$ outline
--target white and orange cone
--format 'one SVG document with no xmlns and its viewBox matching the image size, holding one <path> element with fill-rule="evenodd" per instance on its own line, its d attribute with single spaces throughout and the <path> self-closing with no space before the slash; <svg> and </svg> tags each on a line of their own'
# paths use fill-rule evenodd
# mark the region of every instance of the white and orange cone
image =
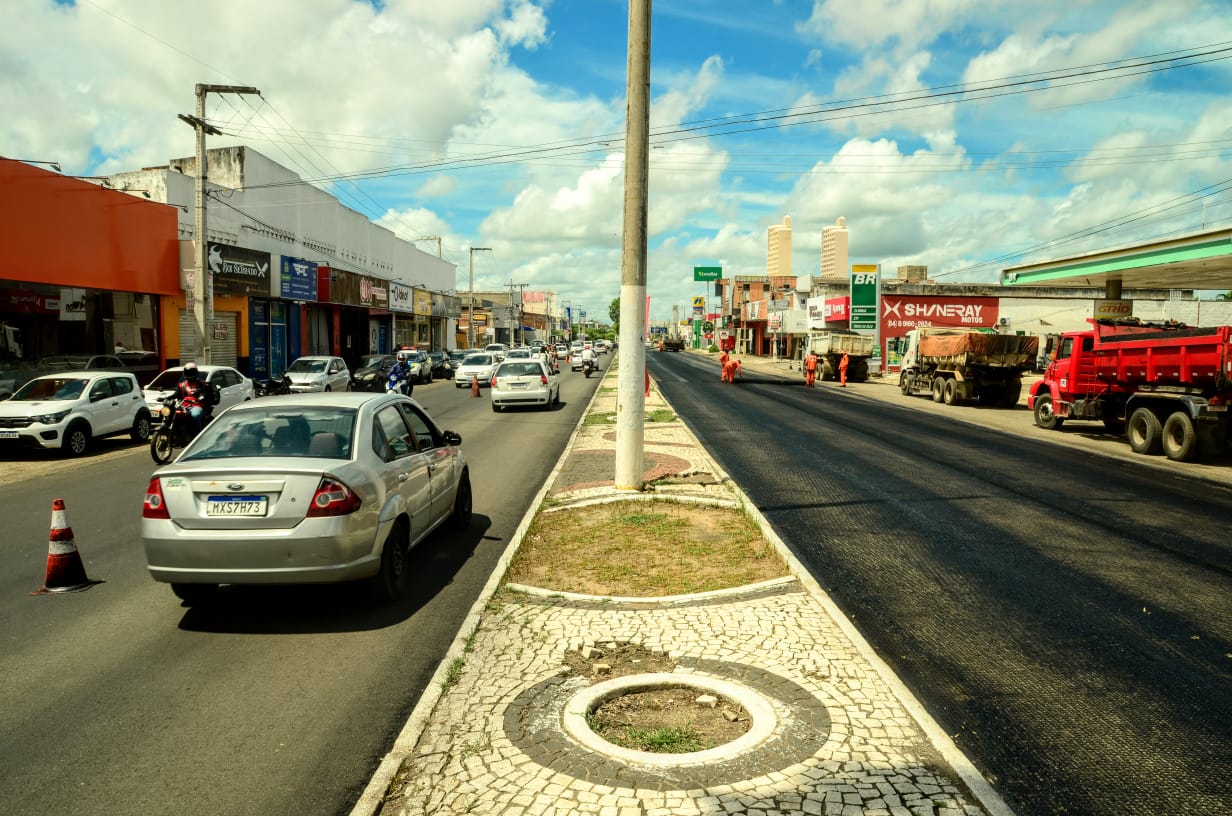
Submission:
<svg viewBox="0 0 1232 816">
<path fill-rule="evenodd" d="M 87 577 L 84 566 L 76 546 L 63 499 L 53 499 L 49 539 L 49 548 L 44 587 L 32 594 L 41 594 L 84 590 L 102 581 L 92 581 Z"/>
<path fill-rule="evenodd" d="M 479 383 L 477 379 L 477 375 L 473 375 L 472 380 L 471 389 L 471 393 L 472 397 L 480 397 L 480 387 Z"/>
</svg>

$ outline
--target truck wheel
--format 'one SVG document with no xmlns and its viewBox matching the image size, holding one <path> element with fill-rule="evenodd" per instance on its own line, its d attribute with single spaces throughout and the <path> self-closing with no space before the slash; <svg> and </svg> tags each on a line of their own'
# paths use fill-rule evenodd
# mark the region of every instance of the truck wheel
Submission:
<svg viewBox="0 0 1232 816">
<path fill-rule="evenodd" d="M 1163 452 L 1171 461 L 1187 461 L 1193 459 L 1197 449 L 1197 436 L 1192 419 L 1186 411 L 1178 411 L 1171 414 L 1163 424 L 1161 444 Z"/>
<path fill-rule="evenodd" d="M 1045 396 L 1037 396 L 1034 405 L 1033 413 L 1035 425 L 1042 429 L 1047 430 L 1059 429 L 1063 423 L 1063 418 L 1056 415 L 1051 397 Z"/>
<path fill-rule="evenodd" d="M 1144 407 L 1139 407 L 1130 416 L 1127 428 L 1127 435 L 1131 449 L 1136 453 L 1149 455 L 1159 453 L 1161 448 L 1162 427 L 1158 418 L 1151 409 Z"/>
<path fill-rule="evenodd" d="M 849 378 L 854 382 L 863 382 L 867 381 L 869 368 L 866 360 L 860 359 L 854 361 L 849 372 Z"/>
<path fill-rule="evenodd" d="M 899 385 L 901 393 L 905 396 L 910 396 L 913 391 L 909 377 L 905 373 L 900 376 L 900 381 Z"/>
<path fill-rule="evenodd" d="M 1004 408 L 1012 408 L 1017 405 L 1021 397 L 1022 383 L 1019 381 L 1007 385 L 998 404 Z"/>
<path fill-rule="evenodd" d="M 941 403 L 943 399 L 944 380 L 940 378 L 934 378 L 931 384 L 931 391 L 932 401 L 936 403 Z"/>
<path fill-rule="evenodd" d="M 947 405 L 954 405 L 959 402 L 957 380 L 947 378 L 944 382 L 942 393 L 942 401 Z"/>
</svg>

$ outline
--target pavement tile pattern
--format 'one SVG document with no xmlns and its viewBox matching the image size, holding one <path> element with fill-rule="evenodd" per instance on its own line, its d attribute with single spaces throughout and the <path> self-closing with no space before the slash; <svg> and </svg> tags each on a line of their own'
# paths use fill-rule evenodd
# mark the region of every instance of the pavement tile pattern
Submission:
<svg viewBox="0 0 1232 816">
<path fill-rule="evenodd" d="M 463 665 L 429 713 L 387 792 L 379 812 L 387 816 L 434 816 L 469 813 L 509 816 L 688 816 L 706 814 L 807 814 L 811 816 L 970 816 L 988 813 L 902 702 L 899 695 L 814 594 L 820 591 L 797 578 L 766 587 L 689 599 L 630 601 L 554 595 L 503 587 L 490 597 L 466 643 Z M 742 685 L 771 703 L 777 720 L 770 737 L 744 751 L 705 764 L 662 767 L 622 761 L 579 745 L 562 727 L 565 702 L 592 679 L 569 673 L 565 652 L 613 642 L 631 643 L 672 657 L 684 685 L 689 676 L 715 677 Z M 646 472 L 656 494 L 739 505 L 742 498 L 679 420 L 645 426 Z M 614 490 L 614 433 L 611 424 L 582 424 L 547 493 L 554 509 L 579 502 L 644 500 L 644 495 Z M 615 411 L 615 388 L 600 388 L 589 410 L 591 414 Z M 656 390 L 647 398 L 646 411 L 668 407 Z"/>
</svg>

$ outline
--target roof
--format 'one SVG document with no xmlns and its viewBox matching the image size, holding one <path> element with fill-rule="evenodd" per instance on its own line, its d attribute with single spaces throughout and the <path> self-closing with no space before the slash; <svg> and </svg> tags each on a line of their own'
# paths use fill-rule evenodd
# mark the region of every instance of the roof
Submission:
<svg viewBox="0 0 1232 816">
<path fill-rule="evenodd" d="M 1232 229 L 1226 228 L 1055 260 L 1006 268 L 1000 275 L 1004 286 L 1051 286 L 1055 287 L 1104 286 L 1110 281 L 1119 281 L 1124 288 L 1146 288 L 1232 290 Z"/>
</svg>

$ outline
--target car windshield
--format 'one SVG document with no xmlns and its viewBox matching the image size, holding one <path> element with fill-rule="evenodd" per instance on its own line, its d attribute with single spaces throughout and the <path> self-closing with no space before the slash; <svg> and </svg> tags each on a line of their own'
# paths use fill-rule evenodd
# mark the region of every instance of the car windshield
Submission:
<svg viewBox="0 0 1232 816">
<path fill-rule="evenodd" d="M 472 354 L 464 359 L 463 365 L 481 366 L 492 365 L 492 357 L 488 354 Z"/>
<path fill-rule="evenodd" d="M 517 362 L 513 363 L 504 363 L 496 370 L 496 377 L 513 376 L 542 376 L 542 370 L 540 364 L 536 362 Z"/>
<path fill-rule="evenodd" d="M 299 358 L 292 363 L 287 370 L 290 373 L 321 373 L 326 371 L 327 361 L 323 359 L 315 359 Z"/>
<path fill-rule="evenodd" d="M 360 359 L 360 368 L 378 368 L 383 367 L 382 361 L 385 359 L 386 355 L 377 354 L 375 355 L 366 355 Z M 392 360 L 389 364 L 392 365 Z"/>
<path fill-rule="evenodd" d="M 68 378 L 55 377 L 35 379 L 25 384 L 11 397 L 11 401 L 42 401 L 75 400 L 80 397 L 88 381 L 84 378 Z"/>
<path fill-rule="evenodd" d="M 356 412 L 352 409 L 328 407 L 298 407 L 293 411 L 274 405 L 224 413 L 207 426 L 179 462 L 187 461 L 255 456 L 272 457 L 350 459 Z"/>
<path fill-rule="evenodd" d="M 168 369 L 162 372 L 145 387 L 152 390 L 167 391 L 175 389 L 182 376 L 182 369 L 177 368 L 173 369 Z"/>
</svg>

